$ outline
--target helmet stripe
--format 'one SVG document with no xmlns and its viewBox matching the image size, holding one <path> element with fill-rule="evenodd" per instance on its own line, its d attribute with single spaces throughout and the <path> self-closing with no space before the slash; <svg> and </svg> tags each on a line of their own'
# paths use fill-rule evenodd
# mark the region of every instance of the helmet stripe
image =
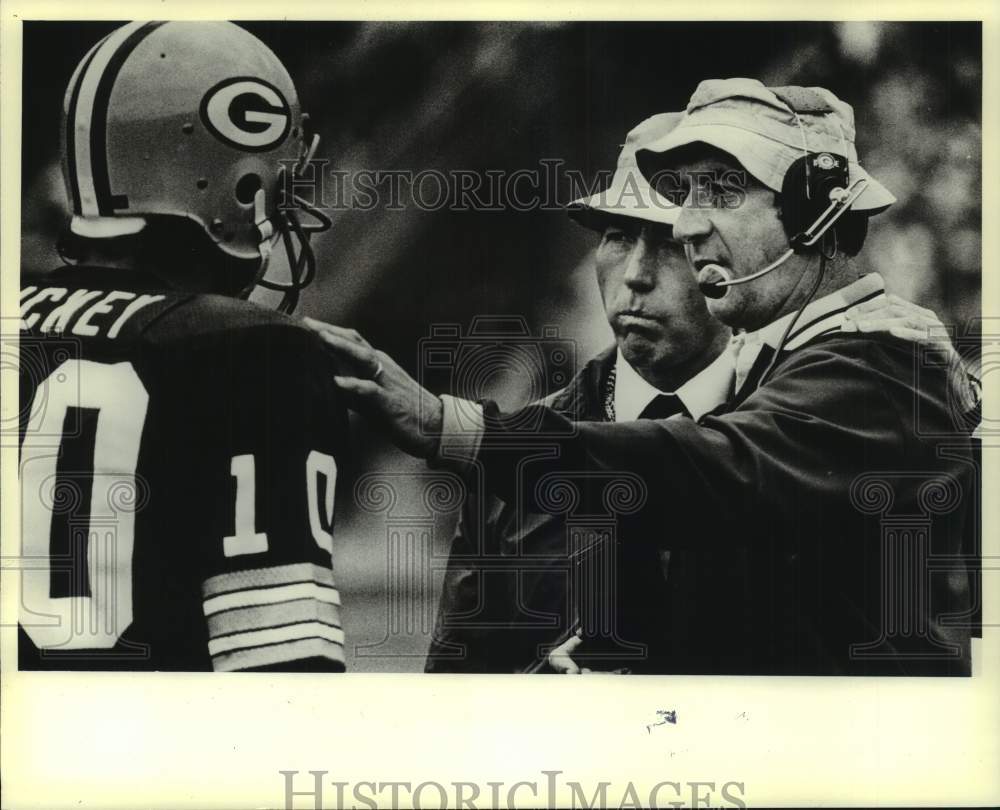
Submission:
<svg viewBox="0 0 1000 810">
<path fill-rule="evenodd" d="M 131 34 L 111 56 L 105 70 L 101 76 L 95 95 L 92 115 L 91 138 L 92 173 L 99 216 L 112 216 L 117 208 L 127 207 L 127 202 L 119 205 L 111 193 L 107 148 L 107 129 L 108 109 L 111 95 L 116 79 L 128 58 L 143 39 L 165 23 L 162 22 L 149 22 Z"/>
<path fill-rule="evenodd" d="M 140 22 L 132 22 L 114 31 L 94 53 L 87 68 L 83 71 L 78 90 L 72 126 L 74 127 L 73 150 L 76 166 L 77 189 L 79 194 L 79 212 L 85 216 L 97 216 L 99 212 L 93 174 L 92 137 L 94 105 L 98 87 L 112 57 L 123 43 L 147 24 Z"/>
<path fill-rule="evenodd" d="M 81 214 L 80 192 L 75 149 L 75 134 L 77 107 L 82 80 L 95 54 L 108 37 L 105 36 L 89 50 L 84 59 L 79 65 L 71 78 L 67 96 L 65 123 L 65 141 L 63 153 L 66 159 L 66 172 L 72 207 L 74 214 Z"/>
</svg>

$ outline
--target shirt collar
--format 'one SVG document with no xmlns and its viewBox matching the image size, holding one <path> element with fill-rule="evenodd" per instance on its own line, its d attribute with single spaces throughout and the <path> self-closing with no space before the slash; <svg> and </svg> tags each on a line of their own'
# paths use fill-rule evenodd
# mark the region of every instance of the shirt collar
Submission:
<svg viewBox="0 0 1000 810">
<path fill-rule="evenodd" d="M 644 379 L 628 362 L 619 349 L 616 356 L 614 401 L 616 422 L 634 421 L 652 400 L 660 394 L 674 394 L 681 400 L 691 417 L 696 420 L 726 401 L 730 392 L 733 372 L 733 358 L 729 351 L 725 351 L 707 367 L 672 392 L 661 391 Z"/>
</svg>

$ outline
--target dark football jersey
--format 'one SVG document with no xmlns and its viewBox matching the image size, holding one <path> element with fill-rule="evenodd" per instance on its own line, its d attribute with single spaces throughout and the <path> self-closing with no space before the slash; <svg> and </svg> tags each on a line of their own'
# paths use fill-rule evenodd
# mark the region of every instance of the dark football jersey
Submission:
<svg viewBox="0 0 1000 810">
<path fill-rule="evenodd" d="M 157 288 L 129 271 L 65 267 L 54 274 L 22 281 L 20 349 L 20 463 L 22 542 L 19 660 L 20 669 L 230 670 L 256 668 L 343 669 L 343 638 L 332 568 L 334 494 L 338 467 L 346 452 L 347 417 L 332 381 L 333 365 L 318 338 L 294 320 L 243 301 L 218 296 L 181 294 Z"/>
</svg>

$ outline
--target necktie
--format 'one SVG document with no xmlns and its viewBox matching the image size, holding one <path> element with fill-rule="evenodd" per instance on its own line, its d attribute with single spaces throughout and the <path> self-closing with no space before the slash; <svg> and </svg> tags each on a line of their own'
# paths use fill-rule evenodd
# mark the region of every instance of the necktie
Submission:
<svg viewBox="0 0 1000 810">
<path fill-rule="evenodd" d="M 638 419 L 664 419 L 676 414 L 682 413 L 686 414 L 687 412 L 682 402 L 678 396 L 674 394 L 659 394 L 647 405 L 639 415 Z"/>
</svg>

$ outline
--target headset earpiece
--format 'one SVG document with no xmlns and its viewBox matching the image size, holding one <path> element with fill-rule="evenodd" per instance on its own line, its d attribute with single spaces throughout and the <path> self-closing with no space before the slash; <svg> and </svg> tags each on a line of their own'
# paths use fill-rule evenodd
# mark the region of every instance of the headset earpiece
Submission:
<svg viewBox="0 0 1000 810">
<path fill-rule="evenodd" d="M 827 152 L 818 153 L 808 152 L 791 164 L 784 177 L 780 199 L 781 207 L 780 215 L 791 246 L 798 253 L 807 253 L 816 246 L 808 242 L 810 228 L 827 210 L 834 199 L 841 195 L 846 195 L 849 184 L 848 163 L 845 157 Z"/>
<path fill-rule="evenodd" d="M 784 95 L 777 96 L 788 105 L 789 112 L 796 118 L 803 141 L 803 154 L 791 164 L 785 174 L 777 203 L 789 247 L 781 256 L 759 271 L 739 278 L 717 278 L 699 283 L 700 290 L 706 297 L 716 299 L 723 297 L 731 287 L 754 281 L 781 266 L 794 254 L 819 253 L 821 257 L 819 277 L 821 281 L 826 260 L 834 257 L 839 249 L 847 255 L 856 255 L 867 233 L 867 218 L 864 214 L 850 211 L 852 204 L 865 190 L 869 180 L 861 176 L 851 184 L 848 159 L 844 156 L 829 152 L 809 152 L 807 133 L 798 112 L 830 112 L 826 106 L 796 109 Z M 811 300 L 817 288 L 817 284 L 807 301 Z M 830 230 L 838 223 L 838 229 Z"/>
</svg>

